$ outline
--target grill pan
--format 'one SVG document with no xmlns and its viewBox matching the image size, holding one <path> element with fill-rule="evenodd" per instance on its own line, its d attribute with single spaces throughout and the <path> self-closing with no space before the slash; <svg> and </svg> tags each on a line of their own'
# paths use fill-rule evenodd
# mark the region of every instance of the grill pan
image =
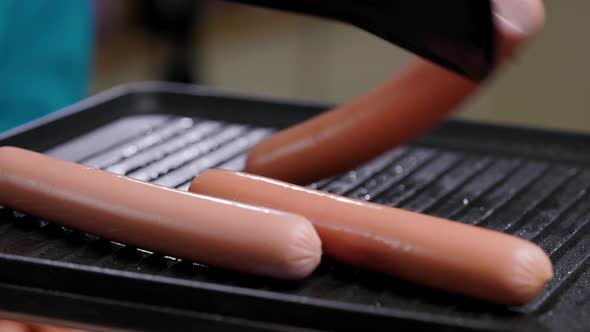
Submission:
<svg viewBox="0 0 590 332">
<path fill-rule="evenodd" d="M 147 331 L 382 331 L 399 330 L 478 331 L 587 331 L 590 324 L 590 135 L 451 120 L 409 144 L 395 148 L 351 172 L 310 185 L 321 190 L 403 208 L 515 234 L 538 243 L 551 257 L 557 274 L 533 303 L 523 307 L 497 306 L 411 284 L 326 260 L 308 280 L 296 283 L 285 283 L 224 271 L 99 238 L 0 207 L 0 315 L 67 322 L 76 326 Z M 184 190 L 194 175 L 210 167 L 241 170 L 245 150 L 271 133 L 324 111 L 329 106 L 226 93 L 193 86 L 158 83 L 141 83 L 121 86 L 1 136 L 0 145 L 16 146 Z"/>
</svg>

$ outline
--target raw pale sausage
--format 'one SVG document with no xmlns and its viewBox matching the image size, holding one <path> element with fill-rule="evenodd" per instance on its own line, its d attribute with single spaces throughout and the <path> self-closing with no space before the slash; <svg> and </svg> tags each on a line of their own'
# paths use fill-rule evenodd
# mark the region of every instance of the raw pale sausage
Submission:
<svg viewBox="0 0 590 332">
<path fill-rule="evenodd" d="M 352 169 L 394 147 L 404 144 L 436 125 L 463 101 L 475 88 L 472 82 L 463 79 L 434 65 L 419 63 L 361 98 L 274 134 L 259 143 L 250 150 L 247 157 L 245 172 L 300 185 L 306 185 L 316 181 L 338 175 Z"/>
<path fill-rule="evenodd" d="M 71 227 L 94 235 L 204 264 L 282 279 L 301 279 L 310 274 L 319 264 L 321 256 L 321 242 L 311 223 L 303 217 L 288 213 L 165 188 L 107 172 L 52 158 L 38 153 L 11 147 L 1 147 L 0 152 L 0 205 Z"/>
<path fill-rule="evenodd" d="M 438 125 L 452 112 L 468 100 L 483 85 L 478 85 L 425 60 L 419 59 L 400 74 L 386 81 L 368 94 L 295 126 L 288 128 L 269 137 L 258 144 L 248 154 L 245 171 L 254 174 L 302 185 L 337 175 L 354 168 L 390 149 L 407 143 Z M 512 57 L 518 47 L 538 33 L 544 25 L 545 11 L 542 1 L 494 0 L 493 5 L 498 37 L 497 65 L 503 64 Z"/>
<path fill-rule="evenodd" d="M 189 190 L 193 192 L 296 213 L 307 217 L 315 225 L 323 244 L 325 253 L 343 262 L 392 275 L 412 282 L 501 304 L 516 305 L 524 304 L 535 298 L 553 274 L 552 263 L 543 250 L 533 243 L 507 234 L 421 214 L 330 194 L 251 174 L 219 170 L 210 170 L 203 173 L 194 180 Z"/>
</svg>

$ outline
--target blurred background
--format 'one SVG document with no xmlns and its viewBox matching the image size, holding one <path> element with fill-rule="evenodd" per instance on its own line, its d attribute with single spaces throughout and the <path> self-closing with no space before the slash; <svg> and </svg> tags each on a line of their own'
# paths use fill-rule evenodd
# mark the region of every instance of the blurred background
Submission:
<svg viewBox="0 0 590 332">
<path fill-rule="evenodd" d="M 337 104 L 356 98 L 399 70 L 412 57 L 408 53 L 356 28 L 328 21 L 221 1 L 169 0 L 96 0 L 96 51 L 91 93 L 96 93 L 122 83 L 147 80 L 163 80 L 202 84 L 240 92 L 302 100 L 309 100 Z M 586 62 L 590 57 L 589 19 L 590 2 L 586 0 L 547 1 L 547 25 L 541 36 L 526 47 L 515 62 L 497 79 L 462 108 L 456 116 L 472 119 L 514 124 L 590 132 L 590 67 Z"/>
</svg>

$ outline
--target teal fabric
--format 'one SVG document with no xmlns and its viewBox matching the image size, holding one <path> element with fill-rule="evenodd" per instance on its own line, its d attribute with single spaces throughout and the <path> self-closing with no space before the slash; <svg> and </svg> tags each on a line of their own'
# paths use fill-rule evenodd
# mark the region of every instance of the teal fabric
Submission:
<svg viewBox="0 0 590 332">
<path fill-rule="evenodd" d="M 91 51 L 93 36 L 93 9 L 91 0 L 0 0 L 0 132 L 39 118 L 82 99 L 87 95 L 91 65 Z"/>
</svg>

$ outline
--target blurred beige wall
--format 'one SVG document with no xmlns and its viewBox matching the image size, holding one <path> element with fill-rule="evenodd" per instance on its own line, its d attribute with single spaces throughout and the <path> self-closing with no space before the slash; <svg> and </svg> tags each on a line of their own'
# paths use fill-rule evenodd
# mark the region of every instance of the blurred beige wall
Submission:
<svg viewBox="0 0 590 332">
<path fill-rule="evenodd" d="M 210 0 L 200 30 L 202 37 L 199 56 L 201 65 L 200 73 L 206 84 L 227 89 L 262 95 L 337 103 L 348 101 L 362 94 L 399 70 L 411 57 L 408 53 L 373 36 L 350 26 L 308 17 Z M 590 66 L 586 61 L 590 60 L 590 1 L 584 0 L 547 1 L 547 24 L 542 34 L 522 51 L 516 61 L 503 70 L 502 75 L 489 84 L 456 114 L 462 117 L 482 120 L 543 127 L 569 129 L 590 132 Z M 163 48 L 157 43 L 134 36 L 122 35 L 103 47 L 110 56 L 99 56 L 96 90 L 102 90 L 118 83 L 135 80 L 154 79 L 153 68 L 158 68 Z"/>
</svg>

